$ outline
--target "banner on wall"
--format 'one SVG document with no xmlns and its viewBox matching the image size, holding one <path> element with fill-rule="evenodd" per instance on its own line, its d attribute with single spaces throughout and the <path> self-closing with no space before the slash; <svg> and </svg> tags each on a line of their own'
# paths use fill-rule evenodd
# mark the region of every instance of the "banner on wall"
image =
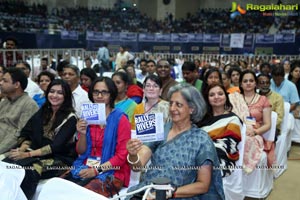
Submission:
<svg viewBox="0 0 300 200">
<path fill-rule="evenodd" d="M 93 41 L 103 41 L 104 39 L 103 32 L 97 32 L 91 31 L 87 31 L 86 34 L 86 40 Z"/>
<path fill-rule="evenodd" d="M 206 43 L 220 43 L 221 41 L 221 34 L 204 34 L 203 37 L 203 42 Z"/>
<path fill-rule="evenodd" d="M 256 34 L 256 43 L 259 44 L 267 44 L 274 43 L 275 41 L 275 35 L 271 34 Z"/>
<path fill-rule="evenodd" d="M 155 33 L 156 42 L 171 42 L 171 34 L 167 34 Z"/>
<path fill-rule="evenodd" d="M 120 34 L 120 39 L 121 41 L 125 41 L 136 42 L 137 40 L 137 33 L 130 33 L 132 32 L 128 33 L 130 32 L 126 33 L 122 32 Z"/>
<path fill-rule="evenodd" d="M 155 42 L 155 34 L 151 33 L 139 33 L 138 36 L 138 40 L 141 42 Z"/>
<path fill-rule="evenodd" d="M 254 43 L 254 37 L 255 35 L 251 33 L 246 33 L 244 39 L 244 47 L 252 47 Z"/>
<path fill-rule="evenodd" d="M 120 41 L 120 33 L 118 32 L 103 32 L 103 40 L 108 41 Z"/>
<path fill-rule="evenodd" d="M 233 48 L 243 48 L 244 46 L 244 42 L 245 34 L 243 33 L 234 33 L 230 35 L 230 47 Z"/>
<path fill-rule="evenodd" d="M 223 47 L 229 47 L 230 45 L 230 34 L 222 34 L 221 38 L 221 42 L 220 46 Z"/>
<path fill-rule="evenodd" d="M 62 30 L 61 33 L 61 39 L 64 40 L 78 40 L 78 32 L 76 31 L 72 31 Z"/>
<path fill-rule="evenodd" d="M 293 33 L 283 33 L 279 34 L 276 34 L 275 37 L 275 42 L 278 43 L 295 43 L 295 34 Z"/>
<path fill-rule="evenodd" d="M 202 43 L 203 41 L 203 34 L 188 34 L 188 40 L 189 42 Z"/>
<path fill-rule="evenodd" d="M 172 33 L 171 36 L 171 41 L 174 42 L 185 43 L 189 42 L 189 38 L 187 33 Z"/>
</svg>

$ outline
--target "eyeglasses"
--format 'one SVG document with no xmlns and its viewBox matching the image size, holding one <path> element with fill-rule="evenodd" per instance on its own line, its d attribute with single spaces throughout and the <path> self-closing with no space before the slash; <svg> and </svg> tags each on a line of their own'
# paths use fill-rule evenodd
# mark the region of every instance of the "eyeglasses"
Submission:
<svg viewBox="0 0 300 200">
<path fill-rule="evenodd" d="M 101 94 L 101 96 L 107 96 L 111 93 L 110 92 L 106 90 L 98 91 L 100 90 L 95 90 L 92 92 L 93 96 L 99 96 L 97 95 Z"/>
<path fill-rule="evenodd" d="M 156 89 L 160 87 L 159 86 L 155 84 L 155 85 L 146 84 L 145 87 L 145 88 L 149 89 L 152 88 Z"/>
</svg>

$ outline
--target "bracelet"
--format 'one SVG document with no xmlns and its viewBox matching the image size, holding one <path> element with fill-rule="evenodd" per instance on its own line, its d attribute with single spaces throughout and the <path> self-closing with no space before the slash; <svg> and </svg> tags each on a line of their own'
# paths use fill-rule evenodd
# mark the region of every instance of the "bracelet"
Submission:
<svg viewBox="0 0 300 200">
<path fill-rule="evenodd" d="M 28 157 L 32 157 L 31 153 L 30 152 L 26 152 L 28 153 Z"/>
<path fill-rule="evenodd" d="M 127 160 L 129 164 L 133 165 L 137 164 L 140 160 L 140 158 L 138 154 L 137 155 L 137 160 L 134 162 L 130 161 L 129 157 L 129 153 L 127 156 Z"/>
<path fill-rule="evenodd" d="M 103 172 L 103 168 L 102 170 L 101 165 L 100 165 L 96 168 L 99 175 L 100 174 Z"/>
</svg>

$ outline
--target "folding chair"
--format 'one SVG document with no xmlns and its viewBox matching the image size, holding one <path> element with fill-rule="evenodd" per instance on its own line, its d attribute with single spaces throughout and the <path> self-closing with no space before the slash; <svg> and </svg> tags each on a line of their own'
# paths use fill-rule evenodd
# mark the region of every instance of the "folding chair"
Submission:
<svg viewBox="0 0 300 200">
<path fill-rule="evenodd" d="M 243 188 L 243 182 L 242 178 L 243 170 L 242 171 L 243 162 L 244 148 L 246 136 L 246 126 L 244 123 L 241 130 L 241 140 L 239 144 L 238 143 L 239 155 L 239 160 L 236 161 L 236 168 L 231 175 L 223 178 L 223 186 L 226 200 L 242 200 L 244 199 Z"/>
<path fill-rule="evenodd" d="M 268 196 L 268 195 L 271 191 L 273 187 L 273 170 L 267 169 L 267 155 L 264 151 L 260 160 L 258 164 L 257 163 L 257 167 L 252 173 L 248 174 L 243 173 L 243 190 L 244 194 L 246 197 L 257 198 L 264 198 Z M 271 129 L 262 135 L 264 139 L 270 141 L 274 141 L 276 128 L 277 114 L 277 113 L 272 111 L 271 125 Z"/>
<path fill-rule="evenodd" d="M 289 145 L 287 140 L 290 133 L 290 129 L 289 131 L 287 125 L 288 124 L 289 116 L 290 104 L 286 102 L 284 102 L 284 115 L 283 120 L 281 124 L 281 132 L 277 139 L 275 150 L 276 158 L 276 163 L 277 167 L 275 172 L 274 174 L 274 178 L 278 178 L 287 168 L 287 159 L 288 145 Z"/>
</svg>

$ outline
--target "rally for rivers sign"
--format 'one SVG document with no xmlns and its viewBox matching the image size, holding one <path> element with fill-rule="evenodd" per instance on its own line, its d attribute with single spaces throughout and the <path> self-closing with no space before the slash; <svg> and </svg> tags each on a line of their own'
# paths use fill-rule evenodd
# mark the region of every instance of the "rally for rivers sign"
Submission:
<svg viewBox="0 0 300 200">
<path fill-rule="evenodd" d="M 154 114 L 147 114 L 135 115 L 134 117 L 136 126 L 136 130 L 132 132 L 132 138 L 137 138 L 144 142 L 148 142 L 159 141 L 164 139 L 163 114 L 161 113 L 156 113 Z"/>
<path fill-rule="evenodd" d="M 92 124 L 105 125 L 106 123 L 106 119 L 105 104 L 103 103 L 83 103 L 81 109 L 81 118 L 87 121 L 88 124 Z"/>
</svg>

